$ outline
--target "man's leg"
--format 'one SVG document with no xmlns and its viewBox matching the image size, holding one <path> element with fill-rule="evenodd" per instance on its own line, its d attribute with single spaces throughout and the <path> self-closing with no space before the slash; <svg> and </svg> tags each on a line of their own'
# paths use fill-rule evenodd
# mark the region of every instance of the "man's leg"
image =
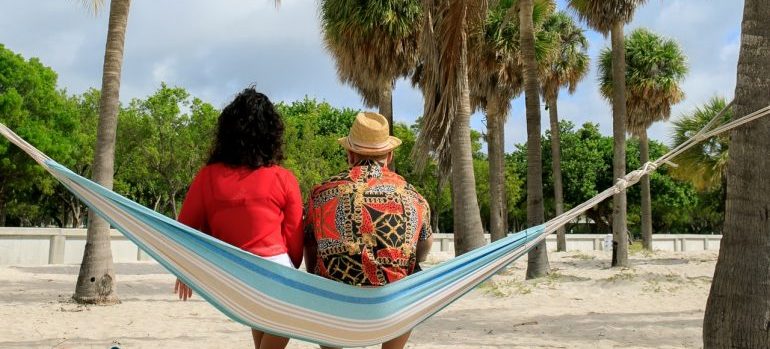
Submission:
<svg viewBox="0 0 770 349">
<path fill-rule="evenodd" d="M 254 341 L 255 349 L 284 349 L 288 343 L 289 339 L 284 337 L 275 336 L 252 328 L 252 334 Z"/>
<path fill-rule="evenodd" d="M 400 336 L 386 342 L 382 344 L 382 349 L 403 349 L 408 341 L 409 338 L 411 333 L 411 330 Z"/>
<path fill-rule="evenodd" d="M 382 349 L 403 349 L 408 341 L 411 333 L 411 329 L 410 331 L 400 336 L 386 342 L 382 344 Z M 323 349 L 342 349 L 340 348 L 334 347 L 320 346 Z"/>
<path fill-rule="evenodd" d="M 254 343 L 255 349 L 260 349 L 261 340 L 264 334 L 264 332 L 254 329 L 252 329 L 252 335 Z"/>
</svg>

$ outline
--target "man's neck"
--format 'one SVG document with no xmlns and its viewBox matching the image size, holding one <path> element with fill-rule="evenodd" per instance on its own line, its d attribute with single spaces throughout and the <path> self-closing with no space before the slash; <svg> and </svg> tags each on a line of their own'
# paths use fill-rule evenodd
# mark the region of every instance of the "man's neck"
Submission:
<svg viewBox="0 0 770 349">
<path fill-rule="evenodd" d="M 377 165 L 384 169 L 388 169 L 388 166 L 386 161 L 384 160 L 380 161 L 371 159 L 362 159 L 364 160 L 359 160 L 350 166 L 353 167 L 362 166 Z"/>
</svg>

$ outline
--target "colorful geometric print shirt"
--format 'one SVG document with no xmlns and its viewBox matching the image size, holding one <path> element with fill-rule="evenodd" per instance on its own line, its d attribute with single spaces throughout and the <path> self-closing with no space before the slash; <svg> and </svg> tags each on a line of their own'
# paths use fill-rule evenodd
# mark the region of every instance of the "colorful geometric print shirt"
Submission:
<svg viewBox="0 0 770 349">
<path fill-rule="evenodd" d="M 429 206 L 422 196 L 400 176 L 373 161 L 362 161 L 346 171 L 315 187 L 307 203 L 306 232 L 311 243 L 314 237 L 318 249 L 315 273 L 326 278 L 353 285 L 364 286 L 381 286 L 398 280 L 412 273 L 416 264 L 416 248 L 418 240 L 426 240 L 431 235 Z"/>
</svg>

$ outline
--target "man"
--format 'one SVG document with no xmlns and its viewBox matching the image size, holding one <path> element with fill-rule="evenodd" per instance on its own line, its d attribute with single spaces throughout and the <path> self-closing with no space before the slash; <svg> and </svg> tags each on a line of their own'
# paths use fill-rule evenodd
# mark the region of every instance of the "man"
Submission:
<svg viewBox="0 0 770 349">
<path fill-rule="evenodd" d="M 424 261 L 432 243 L 429 206 L 420 194 L 400 176 L 389 170 L 388 166 L 393 160 L 393 150 L 402 143 L 398 138 L 389 136 L 389 124 L 382 115 L 370 112 L 358 113 L 347 137 L 340 138 L 338 142 L 347 150 L 349 169 L 331 178 L 314 188 L 308 201 L 305 222 L 306 231 L 305 260 L 308 271 L 333 280 L 357 286 L 374 287 L 397 281 L 413 273 L 418 261 Z M 382 349 L 402 349 L 410 336 L 411 331 L 382 344 Z"/>
</svg>

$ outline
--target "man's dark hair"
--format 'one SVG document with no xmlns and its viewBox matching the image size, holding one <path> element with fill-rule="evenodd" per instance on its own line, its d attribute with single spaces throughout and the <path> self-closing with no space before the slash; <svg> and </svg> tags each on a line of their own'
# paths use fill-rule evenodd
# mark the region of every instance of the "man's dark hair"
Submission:
<svg viewBox="0 0 770 349">
<path fill-rule="evenodd" d="M 222 163 L 233 167 L 242 166 L 254 169 L 261 167 L 274 165 L 279 163 L 284 159 L 283 148 L 283 137 L 284 127 L 282 119 L 267 96 L 250 87 L 239 93 L 231 103 L 223 109 L 218 119 L 218 126 L 215 141 L 207 164 Z"/>
</svg>

